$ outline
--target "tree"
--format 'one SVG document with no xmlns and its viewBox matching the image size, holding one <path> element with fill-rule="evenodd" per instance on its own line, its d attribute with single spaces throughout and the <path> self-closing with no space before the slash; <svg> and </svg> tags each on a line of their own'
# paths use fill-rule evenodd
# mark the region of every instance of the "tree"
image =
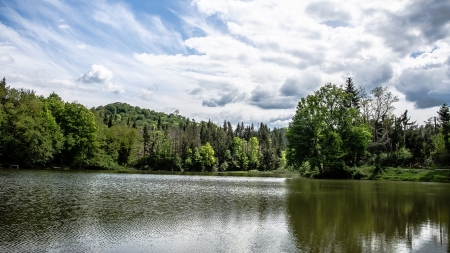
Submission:
<svg viewBox="0 0 450 253">
<path fill-rule="evenodd" d="M 441 130 L 443 137 L 445 145 L 445 149 L 446 149 L 448 153 L 450 150 L 450 111 L 448 105 L 444 103 L 440 108 L 439 112 L 438 110 L 439 120 L 441 124 Z"/>
<path fill-rule="evenodd" d="M 146 154 L 148 151 L 148 146 L 150 141 L 150 137 L 149 132 L 147 126 L 148 125 L 145 125 L 143 131 L 143 136 L 144 152 L 144 163 L 145 165 L 147 161 L 146 158 Z"/>
<path fill-rule="evenodd" d="M 112 114 L 109 118 L 108 123 L 108 128 L 111 128 L 113 125 L 113 119 L 111 118 L 113 118 Z"/>
<path fill-rule="evenodd" d="M 233 164 L 235 168 L 245 171 L 248 169 L 248 158 L 244 151 L 243 147 L 245 143 L 245 141 L 238 137 L 234 137 L 233 140 Z"/>
<path fill-rule="evenodd" d="M 249 167 L 252 169 L 258 169 L 259 167 L 259 142 L 257 138 L 255 137 L 251 137 L 249 141 L 250 146 L 249 159 Z"/>
<path fill-rule="evenodd" d="M 390 129 L 395 122 L 395 116 L 393 115 L 393 111 L 395 108 L 393 104 L 399 100 L 397 96 L 394 96 L 391 92 L 387 90 L 387 87 L 375 87 L 371 92 L 372 97 L 368 99 L 368 105 L 367 109 L 368 115 L 367 121 L 371 124 L 372 128 L 372 142 L 369 146 L 369 151 L 376 155 L 375 161 L 376 169 L 376 174 L 380 169 L 380 157 L 381 153 L 385 151 L 389 145 L 391 141 L 389 135 Z"/>
<path fill-rule="evenodd" d="M 207 142 L 206 144 L 201 147 L 200 154 L 202 158 L 202 168 L 206 168 L 207 170 L 211 170 L 212 167 L 215 162 L 214 151 L 210 144 Z"/>
<path fill-rule="evenodd" d="M 6 80 L 4 77 L 0 82 L 0 104 L 3 104 L 5 101 L 7 91 Z"/>
<path fill-rule="evenodd" d="M 295 166 L 300 167 L 304 162 L 308 162 L 313 168 L 317 168 L 320 173 L 342 173 L 345 165 L 353 165 L 358 156 L 365 152 L 368 143 L 370 139 L 370 134 L 364 124 L 359 118 L 358 111 L 354 108 L 347 106 L 352 97 L 341 88 L 333 84 L 326 84 L 313 94 L 299 100 L 296 112 L 290 124 L 286 133 L 286 138 L 288 139 L 287 154 L 288 163 Z"/>
<path fill-rule="evenodd" d="M 347 78 L 345 85 L 345 92 L 350 95 L 350 99 L 351 98 L 347 105 L 347 107 L 352 107 L 358 109 L 360 108 L 360 103 L 359 105 L 360 99 L 360 95 L 358 90 L 354 88 L 353 79 L 350 77 Z"/>
<path fill-rule="evenodd" d="M 63 152 L 64 160 L 70 165 L 76 168 L 81 168 L 87 165 L 88 158 L 92 157 L 97 147 L 96 138 L 97 127 L 93 113 L 79 103 L 74 102 L 72 103 L 65 103 L 59 124 L 64 135 L 65 141 Z"/>
<path fill-rule="evenodd" d="M 1 125 L 0 132 L 0 153 L 3 153 L 7 160 L 20 164 L 32 167 L 45 165 L 52 161 L 54 157 L 60 150 L 62 146 L 62 134 L 59 127 L 56 123 L 55 119 L 51 113 L 47 108 L 43 98 L 35 95 L 34 91 L 24 90 L 20 90 L 5 88 L 5 98 L 0 107 L 1 111 L 0 116 L 4 120 L 0 120 Z"/>
</svg>

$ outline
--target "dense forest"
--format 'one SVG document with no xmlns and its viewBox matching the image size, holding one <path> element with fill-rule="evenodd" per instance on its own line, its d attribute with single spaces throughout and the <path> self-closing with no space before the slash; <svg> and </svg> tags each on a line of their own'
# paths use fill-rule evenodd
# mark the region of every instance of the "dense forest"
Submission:
<svg viewBox="0 0 450 253">
<path fill-rule="evenodd" d="M 128 167 L 150 170 L 201 171 L 224 171 L 273 170 L 286 167 L 285 152 L 286 142 L 284 129 L 271 129 L 261 122 L 257 127 L 240 123 L 233 129 L 230 122 L 224 121 L 222 126 L 209 121 L 197 122 L 181 116 L 176 112 L 168 114 L 132 106 L 124 103 L 116 103 L 89 109 L 76 102 L 64 102 L 57 94 L 53 93 L 46 97 L 36 95 L 34 91 L 8 87 L 4 78 L 0 86 L 0 164 L 19 164 L 25 167 L 44 167 L 102 169 L 114 169 Z"/>
<path fill-rule="evenodd" d="M 304 176 L 327 175 L 333 177 L 355 175 L 354 167 L 373 166 L 375 173 L 387 166 L 416 168 L 439 166 L 445 166 L 449 161 L 450 139 L 450 113 L 447 104 L 442 105 L 436 116 L 431 114 L 429 120 L 421 124 L 411 121 L 407 111 L 399 115 L 394 115 L 394 105 L 399 99 L 385 88 L 378 87 L 368 93 L 361 87 L 355 88 L 352 78 L 348 78 L 344 85 L 326 84 L 314 93 L 301 99 L 289 127 L 270 129 L 265 123 L 246 125 L 239 123 L 234 127 L 227 120 L 220 124 L 194 120 L 178 115 L 178 111 L 168 114 L 132 106 L 124 103 L 115 103 L 89 109 L 76 102 L 64 102 L 55 92 L 46 97 L 36 95 L 34 91 L 8 87 L 4 78 L 0 83 L 0 165 L 17 164 L 23 167 L 38 168 L 110 169 L 131 168 L 150 170 L 192 171 L 266 171 L 283 170 L 298 171 Z"/>
</svg>

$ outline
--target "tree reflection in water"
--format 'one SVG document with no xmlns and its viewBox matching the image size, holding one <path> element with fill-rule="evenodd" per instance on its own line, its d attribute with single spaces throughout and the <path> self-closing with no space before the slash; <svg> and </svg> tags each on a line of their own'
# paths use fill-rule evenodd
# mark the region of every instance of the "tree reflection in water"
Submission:
<svg viewBox="0 0 450 253">
<path fill-rule="evenodd" d="M 444 184 L 367 181 L 353 181 L 309 180 L 299 179 L 288 181 L 287 212 L 289 226 L 297 242 L 298 249 L 304 252 L 397 252 L 401 251 L 412 252 L 441 252 L 450 251 L 448 244 L 449 238 L 449 221 L 450 209 L 449 194 L 450 186 Z"/>
</svg>

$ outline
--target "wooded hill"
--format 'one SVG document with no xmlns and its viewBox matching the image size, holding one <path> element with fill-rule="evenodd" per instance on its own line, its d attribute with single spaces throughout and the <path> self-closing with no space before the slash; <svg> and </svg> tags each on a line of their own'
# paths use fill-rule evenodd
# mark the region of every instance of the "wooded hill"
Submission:
<svg viewBox="0 0 450 253">
<path fill-rule="evenodd" d="M 233 129 L 230 122 L 224 121 L 223 125 L 218 125 L 210 121 L 200 122 L 181 116 L 176 112 L 169 114 L 132 106 L 125 103 L 115 103 L 89 109 L 76 102 L 65 102 L 57 94 L 53 93 L 46 97 L 36 95 L 33 91 L 8 87 L 4 78 L 0 86 L 0 151 L 3 164 L 19 164 L 23 167 L 56 167 L 102 169 L 114 169 L 122 167 L 133 167 L 139 169 L 198 171 L 257 170 L 272 170 L 285 166 L 284 150 L 286 145 L 283 129 L 270 129 L 262 122 L 256 127 L 239 124 Z"/>
</svg>

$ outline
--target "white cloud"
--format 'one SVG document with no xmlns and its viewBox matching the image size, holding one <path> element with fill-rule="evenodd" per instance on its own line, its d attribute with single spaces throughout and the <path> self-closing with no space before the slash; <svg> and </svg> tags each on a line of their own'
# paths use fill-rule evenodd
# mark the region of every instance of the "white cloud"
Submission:
<svg viewBox="0 0 450 253">
<path fill-rule="evenodd" d="M 152 91 L 149 89 L 142 89 L 141 92 L 140 98 L 146 101 L 152 101 L 153 99 L 153 91 Z"/>
<path fill-rule="evenodd" d="M 0 51 L 0 64 L 11 64 L 15 62 L 14 58 L 9 54 L 1 50 Z"/>
<path fill-rule="evenodd" d="M 101 65 L 96 64 L 92 65 L 90 70 L 81 77 L 78 80 L 84 83 L 106 83 L 110 81 L 113 77 L 113 73 L 108 69 Z"/>
<path fill-rule="evenodd" d="M 123 85 L 115 83 L 110 83 L 112 82 L 108 83 L 106 87 L 107 87 L 107 91 L 109 91 L 117 94 L 124 93 L 125 91 L 125 89 Z"/>
<path fill-rule="evenodd" d="M 80 49 L 86 49 L 87 45 L 83 43 L 79 44 L 77 44 L 76 47 Z"/>
<path fill-rule="evenodd" d="M 414 117 L 424 118 L 429 111 L 413 109 L 431 107 L 447 99 L 450 72 L 447 60 L 450 53 L 449 16 L 444 15 L 449 9 L 449 3 L 432 3 L 425 7 L 423 2 L 412 0 L 392 1 L 387 5 L 379 1 L 313 1 L 267 0 L 260 1 L 194 0 L 176 10 L 171 10 L 173 15 L 178 16 L 182 25 L 167 20 L 164 16 L 134 12 L 131 3 L 99 1 L 87 2 L 77 5 L 62 1 L 34 4 L 34 12 L 28 6 L 31 2 L 17 1 L 14 8 L 6 4 L 4 15 L 7 22 L 0 24 L 0 64 L 11 84 L 46 89 L 50 87 L 66 87 L 71 90 L 70 94 L 81 94 L 87 89 L 90 96 L 104 96 L 103 101 L 117 102 L 117 95 L 100 93 L 92 83 L 103 84 L 103 90 L 119 94 L 122 101 L 157 110 L 170 107 L 181 108 L 182 115 L 221 122 L 224 118 L 247 122 L 267 121 L 274 125 L 284 124 L 290 119 L 285 115 L 293 115 L 298 99 L 328 82 L 342 84 L 347 77 L 352 76 L 357 86 L 362 85 L 369 91 L 377 85 L 387 86 L 403 95 L 398 107 L 409 110 Z M 70 96 L 69 100 L 81 100 L 89 96 Z M 42 78 L 35 75 L 38 70 L 49 74 Z M 86 73 L 86 67 L 94 62 L 104 65 L 93 65 Z M 442 9 L 442 15 L 433 14 L 436 8 Z M 421 56 L 414 58 L 409 55 L 421 51 Z M 87 105 L 100 105 L 98 99 Z M 149 86 L 160 87 L 157 91 Z M 43 13 L 45 18 L 34 13 Z"/>
<path fill-rule="evenodd" d="M 66 24 L 62 24 L 58 25 L 59 28 L 63 30 L 67 30 L 70 29 L 70 26 Z"/>
</svg>

